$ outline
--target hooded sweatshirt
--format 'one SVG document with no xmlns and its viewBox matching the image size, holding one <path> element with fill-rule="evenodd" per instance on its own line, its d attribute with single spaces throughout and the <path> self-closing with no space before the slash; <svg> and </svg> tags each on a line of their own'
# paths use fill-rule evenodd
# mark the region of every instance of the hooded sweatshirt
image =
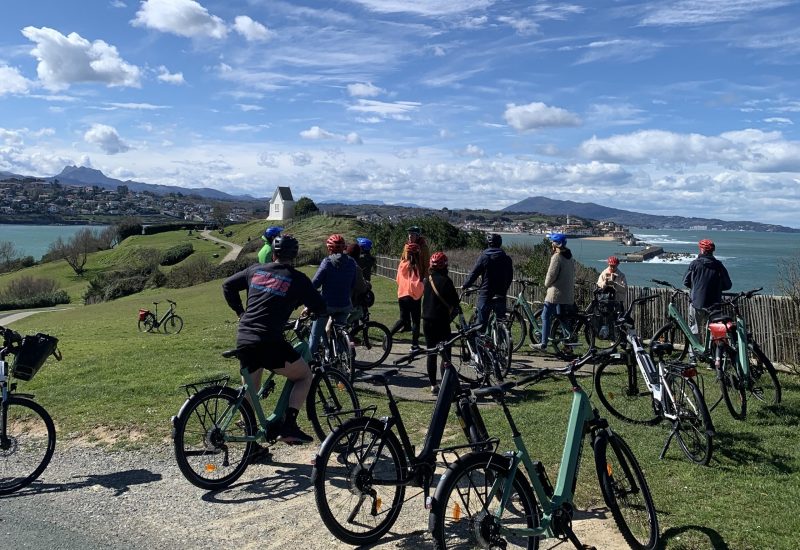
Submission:
<svg viewBox="0 0 800 550">
<path fill-rule="evenodd" d="M 511 258 L 500 248 L 487 248 L 480 255 L 473 269 L 462 287 L 469 287 L 476 281 L 478 277 L 482 277 L 479 287 L 479 297 L 488 298 L 497 295 L 506 295 L 513 278 L 513 266 Z"/>
<path fill-rule="evenodd" d="M 700 254 L 690 265 L 684 279 L 684 286 L 691 289 L 690 298 L 692 305 L 697 309 L 710 307 L 721 302 L 722 298 L 722 292 L 728 290 L 732 287 L 732 282 L 726 269 L 722 263 L 711 254 Z"/>
<path fill-rule="evenodd" d="M 545 301 L 554 304 L 574 304 L 575 262 L 571 252 L 568 248 L 564 247 L 551 256 L 549 267 L 545 279 L 544 284 L 547 289 Z"/>
<path fill-rule="evenodd" d="M 316 290 L 322 287 L 322 295 L 328 308 L 340 308 L 351 307 L 351 292 L 356 282 L 356 271 L 358 267 L 355 261 L 349 256 L 338 253 L 330 255 L 323 260 L 312 280 L 313 285 Z"/>
</svg>

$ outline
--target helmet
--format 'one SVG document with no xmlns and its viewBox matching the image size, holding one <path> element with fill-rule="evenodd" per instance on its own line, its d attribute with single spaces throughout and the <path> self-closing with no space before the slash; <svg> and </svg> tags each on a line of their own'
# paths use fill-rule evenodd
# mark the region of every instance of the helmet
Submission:
<svg viewBox="0 0 800 550">
<path fill-rule="evenodd" d="M 357 237 L 356 241 L 359 245 L 361 247 L 362 251 L 367 251 L 371 250 L 373 242 L 368 238 L 364 237 Z"/>
<path fill-rule="evenodd" d="M 339 234 L 334 234 L 329 236 L 326 242 L 327 249 L 331 254 L 343 252 L 346 246 L 345 240 L 343 236 Z"/>
<path fill-rule="evenodd" d="M 698 244 L 700 251 L 704 253 L 713 252 L 715 249 L 715 245 L 712 240 L 706 239 L 701 239 Z"/>
<path fill-rule="evenodd" d="M 420 252 L 420 248 L 418 244 L 414 243 L 406 243 L 405 246 L 405 252 L 408 254 L 417 254 Z"/>
<path fill-rule="evenodd" d="M 494 233 L 489 233 L 486 238 L 487 247 L 492 248 L 499 248 L 502 244 L 502 239 L 501 235 Z"/>
<path fill-rule="evenodd" d="M 611 266 L 618 266 L 620 262 L 619 258 L 615 256 L 610 256 L 607 260 L 608 265 Z"/>
<path fill-rule="evenodd" d="M 264 231 L 263 236 L 266 239 L 270 239 L 275 237 L 279 235 L 283 231 L 283 227 L 274 226 L 268 228 Z"/>
<path fill-rule="evenodd" d="M 297 257 L 299 250 L 299 244 L 296 238 L 289 234 L 285 235 L 279 235 L 275 237 L 272 244 L 272 248 L 274 256 L 282 260 L 290 260 Z"/>
<path fill-rule="evenodd" d="M 419 235 L 421 235 L 422 231 L 420 227 L 415 225 L 413 226 L 412 226 L 407 229 L 407 233 Z"/>
<path fill-rule="evenodd" d="M 430 265 L 429 263 L 431 269 L 443 269 L 448 267 L 448 257 L 442 252 L 435 252 L 430 258 Z"/>
<path fill-rule="evenodd" d="M 550 233 L 547 237 L 550 241 L 560 247 L 563 247 L 567 241 L 566 236 L 562 233 Z"/>
</svg>

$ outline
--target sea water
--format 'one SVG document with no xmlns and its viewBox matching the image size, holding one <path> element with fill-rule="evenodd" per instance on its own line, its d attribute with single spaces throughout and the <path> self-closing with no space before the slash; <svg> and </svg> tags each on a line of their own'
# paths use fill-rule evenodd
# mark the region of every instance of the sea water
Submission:
<svg viewBox="0 0 800 550">
<path fill-rule="evenodd" d="M 99 232 L 107 226 L 94 226 L 77 225 L 16 225 L 0 224 L 0 241 L 11 241 L 22 256 L 32 256 L 38 261 L 47 251 L 50 245 L 60 237 L 65 240 L 72 238 L 80 230 L 88 228 Z"/>
</svg>

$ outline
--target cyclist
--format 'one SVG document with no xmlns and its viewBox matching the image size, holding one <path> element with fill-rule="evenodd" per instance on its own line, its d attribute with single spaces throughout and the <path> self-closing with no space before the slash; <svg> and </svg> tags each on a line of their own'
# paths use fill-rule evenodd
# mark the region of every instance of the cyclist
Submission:
<svg viewBox="0 0 800 550">
<path fill-rule="evenodd" d="M 266 229 L 261 237 L 264 242 L 264 244 L 258 253 L 258 262 L 261 264 L 267 263 L 272 261 L 272 245 L 274 238 L 281 234 L 284 228 L 280 227 L 274 226 Z"/>
<path fill-rule="evenodd" d="M 618 257 L 614 256 L 610 256 L 607 260 L 608 267 L 600 273 L 597 282 L 597 287 L 603 289 L 613 289 L 615 298 L 625 307 L 627 295 L 627 283 L 626 276 L 618 268 L 620 261 Z"/>
<path fill-rule="evenodd" d="M 425 279 L 422 306 L 423 331 L 427 348 L 432 348 L 441 342 L 449 340 L 451 336 L 450 323 L 461 310 L 458 296 L 453 282 L 448 275 L 448 257 L 442 252 L 436 252 L 430 258 L 430 275 Z M 437 363 L 437 354 L 427 355 L 427 371 L 431 387 L 431 393 L 435 395 L 439 392 L 436 369 Z M 447 353 L 449 358 L 450 349 Z"/>
<path fill-rule="evenodd" d="M 542 341 L 538 347 L 542 350 L 546 350 L 549 332 L 553 315 L 559 315 L 574 307 L 575 262 L 570 251 L 566 246 L 567 240 L 563 233 L 553 233 L 547 236 L 551 243 L 552 253 L 544 284 L 547 289 L 542 314 Z"/>
<path fill-rule="evenodd" d="M 369 307 L 368 303 L 369 299 L 367 294 L 371 292 L 371 285 L 364 277 L 361 269 L 356 269 L 356 274 L 355 283 L 352 289 L 351 296 L 352 310 L 347 321 L 349 325 L 362 317 L 366 308 Z M 358 243 L 351 243 L 346 248 L 344 253 L 353 259 L 358 265 L 361 255 L 361 249 Z M 374 303 L 374 294 L 372 300 Z"/>
<path fill-rule="evenodd" d="M 698 337 L 698 341 L 702 343 L 702 336 L 700 332 L 700 327 L 705 327 L 708 320 L 708 312 L 706 308 L 710 308 L 722 302 L 722 292 L 728 290 L 732 287 L 732 282 L 724 265 L 714 257 L 715 245 L 710 239 L 703 239 L 698 242 L 699 253 L 696 259 L 691 262 L 684 278 L 684 285 L 690 289 L 689 325 L 694 335 Z M 694 351 L 690 346 L 690 361 L 694 361 Z"/>
<path fill-rule="evenodd" d="M 400 318 L 389 331 L 393 335 L 398 332 L 411 330 L 412 334 L 411 350 L 418 349 L 420 327 L 421 303 L 424 288 L 421 261 L 421 253 L 419 245 L 415 243 L 405 243 L 396 277 L 396 281 L 398 285 L 398 303 L 400 311 Z"/>
<path fill-rule="evenodd" d="M 427 277 L 429 268 L 430 250 L 426 239 L 422 235 L 422 231 L 420 227 L 415 225 L 408 228 L 407 231 L 407 243 L 413 243 L 419 246 L 419 265 L 420 273 L 422 278 Z"/>
<path fill-rule="evenodd" d="M 306 275 L 291 266 L 292 260 L 297 256 L 299 249 L 298 242 L 291 234 L 275 237 L 272 243 L 273 262 L 265 264 L 256 264 L 227 278 L 222 285 L 224 298 L 229 306 L 238 316 L 237 346 L 241 366 L 253 374 L 254 385 L 259 386 L 264 367 L 294 381 L 285 420 L 280 431 L 279 439 L 289 444 L 307 443 L 314 440 L 297 426 L 297 415 L 306 400 L 312 379 L 312 374 L 308 365 L 300 355 L 283 337 L 284 326 L 294 309 L 302 302 L 312 313 L 321 314 L 325 312 L 325 303 Z M 247 308 L 243 307 L 240 291 L 247 291 Z"/>
<path fill-rule="evenodd" d="M 370 283 L 371 276 L 376 270 L 377 259 L 370 253 L 373 245 L 372 241 L 368 238 L 364 237 L 358 237 L 356 240 L 360 248 L 361 252 L 360 256 L 357 261 L 362 271 L 363 276 L 366 281 Z"/>
<path fill-rule="evenodd" d="M 502 248 L 502 238 L 500 234 L 492 233 L 486 237 L 487 248 L 480 255 L 475 265 L 462 286 L 462 290 L 472 286 L 480 275 L 481 281 L 479 287 L 477 303 L 477 322 L 483 324 L 488 320 L 492 310 L 499 317 L 506 315 L 506 296 L 513 278 L 513 263 L 511 259 Z"/>
<path fill-rule="evenodd" d="M 326 241 L 326 246 L 329 254 L 321 263 L 316 273 L 312 279 L 313 286 L 317 289 L 322 288 L 322 293 L 327 309 L 327 314 L 319 317 L 313 322 L 309 345 L 312 356 L 317 353 L 321 340 L 325 335 L 325 331 L 329 316 L 338 324 L 345 324 L 352 308 L 351 293 L 356 283 L 356 274 L 358 267 L 354 259 L 344 254 L 346 243 L 344 237 L 339 234 L 332 234 Z"/>
</svg>

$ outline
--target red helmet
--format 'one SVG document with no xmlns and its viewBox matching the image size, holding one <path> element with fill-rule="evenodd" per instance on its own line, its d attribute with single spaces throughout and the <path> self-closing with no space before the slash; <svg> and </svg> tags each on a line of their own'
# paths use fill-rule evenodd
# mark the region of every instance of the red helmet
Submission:
<svg viewBox="0 0 800 550">
<path fill-rule="evenodd" d="M 430 269 L 443 269 L 448 267 L 448 259 L 446 255 L 442 252 L 435 252 L 430 258 Z"/>
<path fill-rule="evenodd" d="M 715 249 L 715 244 L 709 239 L 701 239 L 698 244 L 700 251 L 704 253 L 713 252 Z"/>
<path fill-rule="evenodd" d="M 345 240 L 343 236 L 339 234 L 334 234 L 329 236 L 326 242 L 327 249 L 331 254 L 344 252 L 346 245 Z"/>
<path fill-rule="evenodd" d="M 620 262 L 619 258 L 615 256 L 610 256 L 607 260 L 608 265 L 611 266 L 618 266 Z"/>
<path fill-rule="evenodd" d="M 406 243 L 405 246 L 405 252 L 408 254 L 418 254 L 420 251 L 420 247 L 418 244 L 414 243 Z"/>
</svg>

